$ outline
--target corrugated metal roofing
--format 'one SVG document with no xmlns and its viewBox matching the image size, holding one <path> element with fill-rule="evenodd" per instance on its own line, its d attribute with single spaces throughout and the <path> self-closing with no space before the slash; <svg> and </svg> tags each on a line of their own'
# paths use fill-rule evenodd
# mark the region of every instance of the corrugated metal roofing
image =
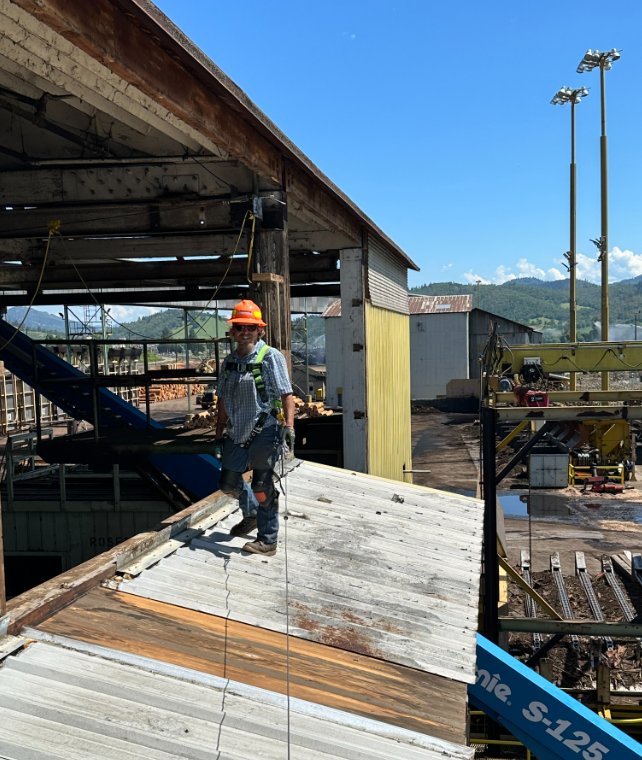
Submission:
<svg viewBox="0 0 642 760">
<path fill-rule="evenodd" d="M 431 296 L 424 295 L 409 296 L 410 314 L 458 313 L 463 312 L 470 312 L 473 307 L 473 296 L 469 294 L 457 295 Z"/>
<path fill-rule="evenodd" d="M 410 314 L 458 313 L 469 312 L 473 309 L 473 297 L 470 293 L 461 295 L 429 296 L 426 295 L 409 296 L 408 300 L 409 310 Z M 322 314 L 323 318 L 341 317 L 341 301 L 338 299 L 329 305 Z"/>
<path fill-rule="evenodd" d="M 175 757 L 196 760 L 283 760 L 287 757 L 287 701 L 282 695 L 148 659 L 64 639 L 57 645 L 38 641 L 16 656 L 9 657 L 0 671 L 0 756 L 9 760 L 170 760 Z M 353 760 L 471 760 L 474 749 L 448 743 L 411 731 L 292 698 L 290 705 L 290 744 L 293 757 L 302 760 L 322 760 L 326 758 L 349 758 Z"/>
<path fill-rule="evenodd" d="M 475 645 L 478 605 L 483 514 L 482 501 L 305 462 L 293 467 L 286 479 L 288 498 L 288 547 L 290 630 L 291 634 L 468 683 L 474 682 Z M 268 559 L 240 552 L 245 538 L 231 538 L 228 530 L 238 519 L 238 512 L 138 576 L 120 584 L 120 590 L 158 601 L 229 618 L 279 632 L 286 631 L 284 528 L 282 522 L 278 555 Z"/>
</svg>

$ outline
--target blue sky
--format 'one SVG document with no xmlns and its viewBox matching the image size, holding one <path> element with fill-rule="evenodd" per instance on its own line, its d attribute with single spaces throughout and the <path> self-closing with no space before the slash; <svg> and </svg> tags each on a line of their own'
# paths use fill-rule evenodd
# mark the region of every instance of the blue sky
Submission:
<svg viewBox="0 0 642 760">
<path fill-rule="evenodd" d="M 579 276 L 599 280 L 595 250 L 589 239 L 599 236 L 599 73 L 576 75 L 576 66 L 587 49 L 623 49 L 622 57 L 607 74 L 607 125 L 610 165 L 610 239 L 614 280 L 642 273 L 642 228 L 638 221 L 642 198 L 641 99 L 642 49 L 639 44 L 642 3 L 632 1 L 584 2 L 425 1 L 337 0 L 225 3 L 208 0 L 158 0 L 158 6 L 220 66 L 293 141 L 420 265 L 422 272 L 411 276 L 411 284 L 444 280 L 464 281 L 479 276 L 494 283 L 519 274 L 560 277 L 562 253 L 568 249 L 568 180 L 570 107 L 551 107 L 550 100 L 561 85 L 592 87 L 589 97 L 578 107 L 578 226 Z"/>
</svg>

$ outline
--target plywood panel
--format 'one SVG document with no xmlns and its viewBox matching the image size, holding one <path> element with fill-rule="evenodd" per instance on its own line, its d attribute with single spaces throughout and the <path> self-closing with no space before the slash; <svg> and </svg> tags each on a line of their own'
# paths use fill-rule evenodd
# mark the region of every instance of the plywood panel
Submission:
<svg viewBox="0 0 642 760">
<path fill-rule="evenodd" d="M 155 659 L 281 693 L 286 693 L 286 635 L 210 615 L 105 589 L 96 589 L 42 623 L 40 630 Z M 457 743 L 465 743 L 467 685 L 341 649 L 290 637 L 290 692 L 292 696 L 372 718 Z"/>
</svg>

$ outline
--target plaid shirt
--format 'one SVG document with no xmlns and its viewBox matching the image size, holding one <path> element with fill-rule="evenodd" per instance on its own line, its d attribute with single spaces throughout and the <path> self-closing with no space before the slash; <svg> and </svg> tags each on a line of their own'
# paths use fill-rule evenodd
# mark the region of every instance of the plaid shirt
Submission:
<svg viewBox="0 0 642 760">
<path fill-rule="evenodd" d="M 217 388 L 217 396 L 222 397 L 229 420 L 226 430 L 236 444 L 247 442 L 261 412 L 271 412 L 271 400 L 280 400 L 282 395 L 293 393 L 289 378 L 285 358 L 278 350 L 271 348 L 263 359 L 261 372 L 268 396 L 268 402 L 263 404 L 257 392 L 254 377 L 250 371 L 227 370 L 228 360 L 242 365 L 254 363 L 260 350 L 266 344 L 260 339 L 251 353 L 240 358 L 236 350 L 224 360 Z M 276 425 L 277 421 L 273 416 L 269 416 L 264 427 Z"/>
</svg>

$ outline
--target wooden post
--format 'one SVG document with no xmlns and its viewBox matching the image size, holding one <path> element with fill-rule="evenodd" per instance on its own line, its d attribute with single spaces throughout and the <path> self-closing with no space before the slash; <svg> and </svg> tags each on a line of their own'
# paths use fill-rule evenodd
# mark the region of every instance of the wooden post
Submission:
<svg viewBox="0 0 642 760">
<path fill-rule="evenodd" d="M 265 342 L 281 351 L 286 359 L 291 374 L 291 334 L 289 250 L 287 235 L 287 222 L 283 221 L 283 229 L 261 229 L 259 248 L 257 252 L 257 264 L 258 272 L 253 273 L 252 280 L 257 286 L 258 294 L 257 298 L 267 325 Z"/>
<path fill-rule="evenodd" d="M 610 680 L 610 667 L 602 662 L 598 662 L 596 665 L 596 700 L 598 704 L 610 704 L 610 691 L 611 687 Z"/>
</svg>

